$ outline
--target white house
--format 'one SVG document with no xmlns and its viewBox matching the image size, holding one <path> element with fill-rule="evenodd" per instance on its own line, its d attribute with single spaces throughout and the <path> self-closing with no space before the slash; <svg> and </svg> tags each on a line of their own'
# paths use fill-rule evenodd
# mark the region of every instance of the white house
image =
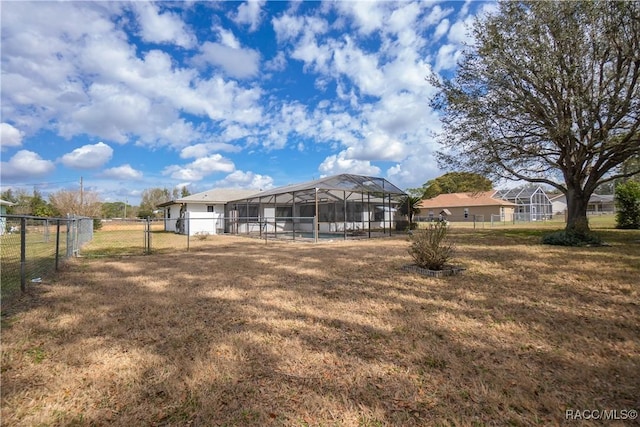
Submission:
<svg viewBox="0 0 640 427">
<path fill-rule="evenodd" d="M 266 191 L 225 189 L 214 189 L 164 203 L 157 207 L 165 209 L 165 230 L 183 234 L 194 235 L 199 233 L 214 234 L 228 233 L 235 234 L 247 234 L 301 237 L 313 236 L 316 232 L 324 234 L 326 238 L 335 237 L 377 236 L 391 233 L 395 220 L 396 209 L 400 199 L 407 194 L 383 178 L 346 174 L 341 174 L 308 182 L 271 189 Z"/>
<path fill-rule="evenodd" d="M 193 235 L 202 233 L 211 234 L 223 234 L 225 229 L 225 206 L 230 201 L 244 198 L 260 192 L 255 189 L 235 189 L 222 188 L 213 189 L 160 204 L 158 208 L 164 209 L 165 230 L 183 234 Z"/>
<path fill-rule="evenodd" d="M 6 231 L 6 218 L 3 216 L 6 215 L 6 208 L 14 205 L 15 204 L 1 199 L 0 200 L 0 215 L 4 215 L 0 218 L 0 235 L 3 235 Z"/>
<path fill-rule="evenodd" d="M 590 197 L 587 209 L 587 213 L 591 215 L 608 214 L 615 213 L 615 206 L 614 195 L 601 195 L 593 193 Z M 563 193 L 550 198 L 554 215 L 560 215 L 565 213 L 567 209 L 567 205 L 566 196 Z"/>
</svg>

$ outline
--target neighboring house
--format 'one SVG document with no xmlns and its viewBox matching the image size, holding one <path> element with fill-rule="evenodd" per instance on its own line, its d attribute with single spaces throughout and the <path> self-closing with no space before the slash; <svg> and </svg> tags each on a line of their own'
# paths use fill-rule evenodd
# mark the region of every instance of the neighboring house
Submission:
<svg viewBox="0 0 640 427">
<path fill-rule="evenodd" d="M 610 213 L 615 213 L 615 204 L 614 195 L 606 195 L 592 194 L 589 200 L 587 211 L 588 214 L 595 215 Z M 566 195 L 560 194 L 550 198 L 554 215 L 560 215 L 565 213 L 567 209 Z"/>
<path fill-rule="evenodd" d="M 540 220 L 551 219 L 553 214 L 551 201 L 541 186 L 535 187 L 528 187 L 505 190 L 497 191 L 494 197 L 512 202 L 516 205 L 515 216 L 515 221 L 536 221 Z"/>
<path fill-rule="evenodd" d="M 5 234 L 6 230 L 6 218 L 3 216 L 6 215 L 6 211 L 7 207 L 13 206 L 15 204 L 10 202 L 0 199 L 0 215 L 3 217 L 0 217 L 0 235 L 1 235 Z"/>
<path fill-rule="evenodd" d="M 195 235 L 199 233 L 214 234 L 224 233 L 225 227 L 225 205 L 230 201 L 240 199 L 258 193 L 257 189 L 235 189 L 221 188 L 206 191 L 163 203 L 157 206 L 164 209 L 165 231 L 172 231 L 181 234 Z"/>
<path fill-rule="evenodd" d="M 421 220 L 427 220 L 440 219 L 440 214 L 445 219 L 452 221 L 472 221 L 478 217 L 482 217 L 484 221 L 490 221 L 492 217 L 497 218 L 499 215 L 500 221 L 512 221 L 516 205 L 513 203 L 494 197 L 495 191 L 488 191 L 484 192 L 478 192 L 441 194 L 433 198 L 423 200 L 420 206 L 421 211 L 419 215 Z"/>
<path fill-rule="evenodd" d="M 567 207 L 566 197 L 563 193 L 549 197 L 552 205 L 552 211 L 553 215 L 560 215 L 566 213 Z"/>
</svg>

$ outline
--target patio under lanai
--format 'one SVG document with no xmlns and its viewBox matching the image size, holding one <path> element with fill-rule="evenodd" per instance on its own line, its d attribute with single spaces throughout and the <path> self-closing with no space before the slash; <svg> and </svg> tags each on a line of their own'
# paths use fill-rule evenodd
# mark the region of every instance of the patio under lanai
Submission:
<svg viewBox="0 0 640 427">
<path fill-rule="evenodd" d="M 407 194 L 384 178 L 347 174 L 341 174 L 311 181 L 277 188 L 259 193 L 247 198 L 227 203 L 225 215 L 228 219 L 225 232 L 232 233 L 266 235 L 273 237 L 318 239 L 329 238 L 357 238 L 390 235 L 395 228 L 396 208 L 400 199 Z"/>
</svg>

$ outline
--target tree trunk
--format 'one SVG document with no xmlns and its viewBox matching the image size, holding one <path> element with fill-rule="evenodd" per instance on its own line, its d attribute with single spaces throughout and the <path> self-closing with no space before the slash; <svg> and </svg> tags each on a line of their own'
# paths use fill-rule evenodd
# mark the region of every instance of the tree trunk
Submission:
<svg viewBox="0 0 640 427">
<path fill-rule="evenodd" d="M 589 198 L 590 195 L 585 194 L 583 190 L 569 189 L 566 194 L 567 204 L 567 223 L 565 231 L 568 233 L 572 233 L 581 236 L 588 234 L 590 230 L 589 227 L 587 215 L 587 210 Z"/>
</svg>

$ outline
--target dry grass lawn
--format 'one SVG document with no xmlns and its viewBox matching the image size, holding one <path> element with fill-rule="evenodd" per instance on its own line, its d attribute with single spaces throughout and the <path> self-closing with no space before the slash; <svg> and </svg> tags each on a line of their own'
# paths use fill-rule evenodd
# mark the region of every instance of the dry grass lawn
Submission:
<svg viewBox="0 0 640 427">
<path fill-rule="evenodd" d="M 2 424 L 8 426 L 66 425 L 241 426 L 587 425 L 564 420 L 566 409 L 640 410 L 640 232 L 606 231 L 610 247 L 572 248 L 541 246 L 537 232 L 521 231 L 456 231 L 457 263 L 469 269 L 461 276 L 431 280 L 400 268 L 410 262 L 404 238 L 317 244 L 263 241 L 223 236 L 211 238 L 191 252 L 120 258 L 73 260 L 54 280 L 38 285 L 4 312 L 2 327 Z"/>
</svg>

